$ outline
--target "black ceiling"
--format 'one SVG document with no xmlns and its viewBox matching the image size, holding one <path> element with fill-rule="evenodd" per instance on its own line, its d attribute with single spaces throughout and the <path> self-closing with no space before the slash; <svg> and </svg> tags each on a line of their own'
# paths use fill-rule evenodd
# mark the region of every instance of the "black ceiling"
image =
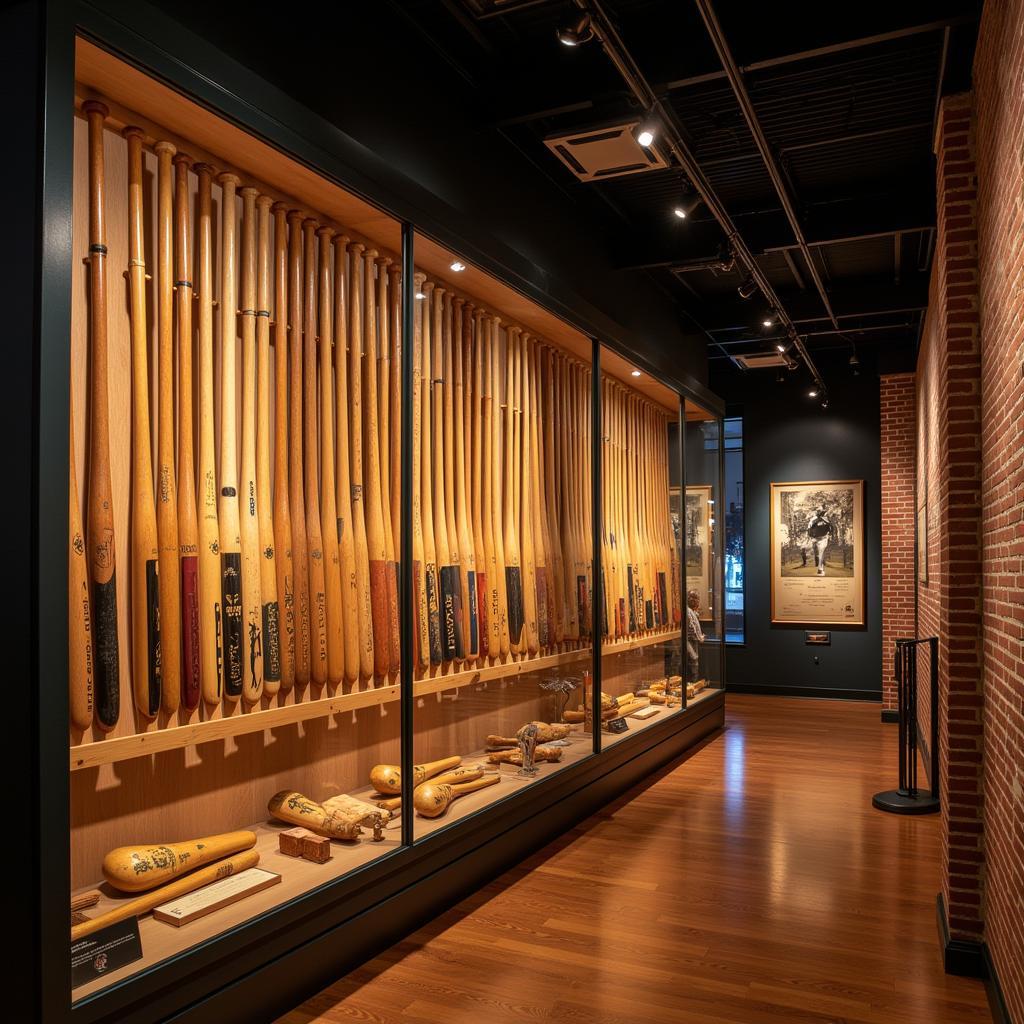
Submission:
<svg viewBox="0 0 1024 1024">
<path fill-rule="evenodd" d="M 673 111 L 688 147 L 814 357 L 832 365 L 841 350 L 868 354 L 893 367 L 913 357 L 923 316 L 935 223 L 933 129 L 939 95 L 967 88 L 981 0 L 859 2 L 834 8 L 818 3 L 754 4 L 741 0 L 702 0 L 714 12 L 787 190 L 813 265 L 813 275 L 695 0 L 602 0 L 602 6 L 647 81 Z M 684 222 L 670 212 L 688 185 L 679 167 L 593 183 L 578 183 L 543 144 L 544 137 L 642 113 L 597 40 L 571 49 L 558 44 L 555 32 L 580 14 L 571 0 L 395 0 L 395 6 L 473 90 L 483 124 L 503 134 L 563 189 L 576 208 L 605 227 L 624 272 L 648 274 L 675 298 L 683 317 L 707 336 L 713 371 L 731 366 L 729 356 L 768 347 L 774 334 L 759 325 L 768 308 L 761 295 L 744 302 L 736 295 L 743 268 L 724 271 L 715 265 L 728 250 L 726 235 L 703 204 Z M 821 280 L 834 318 L 830 317 L 813 279 Z"/>
</svg>

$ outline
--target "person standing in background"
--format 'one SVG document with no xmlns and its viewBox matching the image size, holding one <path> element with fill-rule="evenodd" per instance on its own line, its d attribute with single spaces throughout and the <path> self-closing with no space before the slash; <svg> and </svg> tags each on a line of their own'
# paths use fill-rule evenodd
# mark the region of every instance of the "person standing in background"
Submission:
<svg viewBox="0 0 1024 1024">
<path fill-rule="evenodd" d="M 699 614 L 700 604 L 700 597 L 698 591 L 691 589 L 687 595 L 687 624 L 686 637 L 687 659 L 687 682 L 696 681 L 700 676 L 700 645 L 706 640 L 701 627 Z"/>
</svg>

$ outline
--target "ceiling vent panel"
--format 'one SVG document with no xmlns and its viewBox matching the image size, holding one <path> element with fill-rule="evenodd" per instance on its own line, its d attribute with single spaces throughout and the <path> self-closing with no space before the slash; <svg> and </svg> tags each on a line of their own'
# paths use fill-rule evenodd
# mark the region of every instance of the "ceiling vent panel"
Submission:
<svg viewBox="0 0 1024 1024">
<path fill-rule="evenodd" d="M 751 370 L 785 367 L 789 364 L 787 358 L 783 353 L 773 352 L 759 352 L 745 355 L 737 355 L 731 357 L 734 363 L 744 369 Z"/>
<path fill-rule="evenodd" d="M 639 122 L 635 122 L 553 136 L 544 140 L 551 152 L 581 181 L 597 181 L 663 169 L 668 165 L 654 146 L 642 147 L 636 141 L 633 133 Z"/>
</svg>

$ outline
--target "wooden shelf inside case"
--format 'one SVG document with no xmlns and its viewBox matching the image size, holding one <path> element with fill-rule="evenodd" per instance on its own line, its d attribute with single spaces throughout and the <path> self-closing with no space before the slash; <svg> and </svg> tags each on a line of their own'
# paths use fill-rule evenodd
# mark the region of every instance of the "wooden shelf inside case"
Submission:
<svg viewBox="0 0 1024 1024">
<path fill-rule="evenodd" d="M 70 770 L 75 771 L 279 727 L 397 701 L 400 696 L 400 687 L 395 681 L 382 686 L 338 693 L 284 706 L 238 710 L 235 714 L 128 735 L 96 740 L 70 746 Z M 591 646 L 581 646 L 535 657 L 513 656 L 473 668 L 431 673 L 414 683 L 414 692 L 417 697 L 453 690 L 481 682 L 545 671 L 591 658 Z M 602 655 L 623 653 L 679 639 L 679 630 L 668 629 L 625 640 L 607 641 L 602 644 Z"/>
</svg>

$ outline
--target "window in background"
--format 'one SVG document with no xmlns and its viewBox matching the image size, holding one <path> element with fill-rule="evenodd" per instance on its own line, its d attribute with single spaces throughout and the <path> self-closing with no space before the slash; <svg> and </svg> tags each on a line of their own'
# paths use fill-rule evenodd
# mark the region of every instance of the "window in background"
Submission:
<svg viewBox="0 0 1024 1024">
<path fill-rule="evenodd" d="M 744 643 L 744 593 L 745 583 L 744 536 L 743 445 L 743 422 L 741 417 L 724 419 L 725 463 L 725 604 L 726 612 L 725 627 L 727 643 Z"/>
</svg>

